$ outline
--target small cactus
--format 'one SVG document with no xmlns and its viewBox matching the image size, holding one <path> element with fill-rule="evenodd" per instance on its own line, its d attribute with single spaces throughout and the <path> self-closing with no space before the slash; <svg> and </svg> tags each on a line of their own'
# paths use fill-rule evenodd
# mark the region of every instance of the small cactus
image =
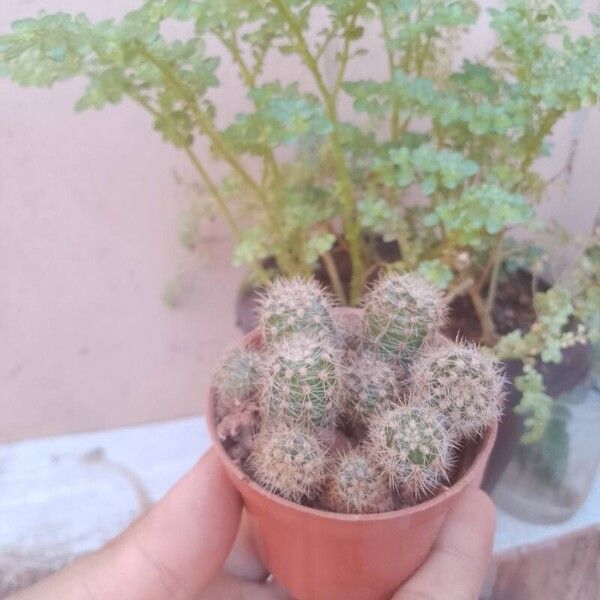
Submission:
<svg viewBox="0 0 600 600">
<path fill-rule="evenodd" d="M 452 460 L 452 443 L 439 414 L 432 410 L 406 406 L 385 410 L 372 420 L 369 435 L 368 445 L 373 461 L 380 466 L 389 479 L 392 486 L 406 501 L 413 502 L 431 494 L 447 479 Z"/>
<path fill-rule="evenodd" d="M 292 424 L 320 427 L 333 424 L 339 407 L 340 385 L 338 364 L 339 360 L 338 353 L 329 340 L 322 337 L 297 334 L 283 340 L 274 347 L 270 358 L 269 371 L 266 381 L 264 403 L 267 420 L 282 419 Z"/>
<path fill-rule="evenodd" d="M 231 458 L 260 485 L 286 499 L 351 514 L 383 512 L 428 498 L 449 481 L 456 448 L 468 439 L 478 437 L 499 415 L 503 383 L 496 363 L 470 346 L 452 343 L 439 332 L 446 313 L 440 292 L 417 275 L 392 273 L 383 276 L 366 295 L 363 312 L 347 310 L 332 312 L 332 302 L 316 282 L 299 279 L 274 281 L 268 288 L 260 304 L 262 347 L 258 350 L 236 350 L 228 355 L 214 381 L 218 391 L 214 413 L 217 431 Z"/>
<path fill-rule="evenodd" d="M 411 361 L 429 335 L 440 328 L 444 321 L 446 312 L 441 293 L 431 284 L 422 278 L 414 274 L 389 273 L 381 278 L 367 294 L 364 301 L 363 334 L 363 344 L 377 352 L 385 359 L 407 363 Z"/>
<path fill-rule="evenodd" d="M 504 380 L 497 363 L 492 357 L 482 353 L 474 345 L 458 344 L 429 349 L 413 366 L 411 375 L 414 403 L 429 406 L 443 413 L 451 433 L 457 436 L 474 437 L 482 433 L 485 429 L 500 417 L 504 394 L 503 390 Z"/>
<path fill-rule="evenodd" d="M 241 400 L 258 389 L 260 385 L 264 360 L 261 354 L 254 350 L 248 350 L 240 348 L 234 348 L 226 355 L 219 368 L 215 377 L 215 385 L 221 397 L 228 400 Z"/>
<path fill-rule="evenodd" d="M 248 460 L 248 468 L 255 480 L 269 491 L 295 502 L 313 499 L 319 494 L 327 475 L 327 465 L 326 450 L 317 437 L 302 428 L 288 425 L 284 423 L 271 424 L 262 429 L 256 438 L 254 448 Z"/>
<path fill-rule="evenodd" d="M 361 514 L 385 512 L 393 510 L 393 501 L 387 478 L 360 451 L 355 449 L 340 457 L 330 473 L 325 485 L 321 500 L 322 505 L 326 508 L 335 512 Z"/>
<path fill-rule="evenodd" d="M 258 310 L 260 327 L 267 342 L 273 342 L 295 333 L 301 332 L 307 334 L 322 334 L 331 335 L 334 330 L 332 311 L 333 302 L 316 281 L 298 278 L 288 280 L 279 278 L 271 283 L 260 300 Z"/>
<path fill-rule="evenodd" d="M 343 372 L 343 384 L 347 398 L 346 405 L 346 415 L 349 421 L 360 424 L 366 424 L 371 417 L 385 408 L 389 408 L 401 402 L 400 394 L 401 382 L 404 378 L 403 367 L 382 361 L 374 352 L 366 351 L 356 357 Z"/>
</svg>

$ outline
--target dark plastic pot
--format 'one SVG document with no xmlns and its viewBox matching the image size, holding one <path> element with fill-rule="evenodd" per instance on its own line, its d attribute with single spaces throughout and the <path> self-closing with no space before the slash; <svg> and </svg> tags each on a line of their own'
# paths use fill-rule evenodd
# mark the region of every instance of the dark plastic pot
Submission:
<svg viewBox="0 0 600 600">
<path fill-rule="evenodd" d="M 490 428 L 476 447 L 465 450 L 465 461 L 453 485 L 431 499 L 416 506 L 391 512 L 367 515 L 338 514 L 298 505 L 268 492 L 253 481 L 234 464 L 217 437 L 214 414 L 214 390 L 210 389 L 207 416 L 208 426 L 215 448 L 233 484 L 241 494 L 253 528 L 260 555 L 266 567 L 280 584 L 297 600 L 386 600 L 411 576 L 427 557 L 448 513 L 468 488 L 480 486 L 486 464 L 496 437 L 497 426 Z M 255 330 L 243 338 L 246 346 L 260 345 L 260 333 Z"/>
</svg>

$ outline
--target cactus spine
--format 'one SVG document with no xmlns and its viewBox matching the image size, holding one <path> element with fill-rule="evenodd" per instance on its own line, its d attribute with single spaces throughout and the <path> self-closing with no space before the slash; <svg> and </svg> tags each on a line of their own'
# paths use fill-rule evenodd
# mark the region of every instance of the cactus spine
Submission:
<svg viewBox="0 0 600 600">
<path fill-rule="evenodd" d="M 258 308 L 259 322 L 267 342 L 274 342 L 296 333 L 333 335 L 334 327 L 332 312 L 333 302 L 316 281 L 299 278 L 289 280 L 277 279 L 269 285 L 265 293 L 260 300 Z"/>
<path fill-rule="evenodd" d="M 338 411 L 340 382 L 338 366 L 339 362 L 338 353 L 328 339 L 318 336 L 312 336 L 297 334 L 282 340 L 274 347 L 266 382 L 264 404 L 267 419 L 283 419 L 290 423 L 302 425 L 319 427 L 332 424 Z"/>
<path fill-rule="evenodd" d="M 413 502 L 431 494 L 447 479 L 452 460 L 452 443 L 439 414 L 427 409 L 406 406 L 385 410 L 372 420 L 369 436 L 369 449 L 375 463 L 379 465 L 388 477 L 393 488 L 408 501 Z"/>
<path fill-rule="evenodd" d="M 268 490 L 294 502 L 314 498 L 321 489 L 327 474 L 326 450 L 315 436 L 299 427 L 281 423 L 265 426 L 256 437 L 255 446 L 249 458 L 249 469 L 256 481 Z"/>
<path fill-rule="evenodd" d="M 325 508 L 336 512 L 345 513 L 363 514 L 393 511 L 393 500 L 387 479 L 379 469 L 359 450 L 355 449 L 340 457 L 330 473 L 321 498 L 321 502 Z"/>
<path fill-rule="evenodd" d="M 475 437 L 500 417 L 503 398 L 503 387 L 504 381 L 497 363 L 492 357 L 478 351 L 474 345 L 453 344 L 452 345 L 429 349 L 413 366 L 411 377 L 415 403 L 435 409 L 442 413 L 452 434 L 468 437 Z"/>
<path fill-rule="evenodd" d="M 349 420 L 361 424 L 366 424 L 372 416 L 384 408 L 392 406 L 401 402 L 400 391 L 404 375 L 401 367 L 383 361 L 374 353 L 370 351 L 364 351 L 344 370 L 343 382 L 346 392 L 347 399 L 346 406 L 346 415 Z"/>
<path fill-rule="evenodd" d="M 446 311 L 441 294 L 435 287 L 419 276 L 412 274 L 390 273 L 379 280 L 367 294 L 364 301 L 363 334 L 363 344 L 380 354 L 383 359 L 404 362 L 410 362 L 430 334 L 439 329 L 444 322 Z"/>
</svg>

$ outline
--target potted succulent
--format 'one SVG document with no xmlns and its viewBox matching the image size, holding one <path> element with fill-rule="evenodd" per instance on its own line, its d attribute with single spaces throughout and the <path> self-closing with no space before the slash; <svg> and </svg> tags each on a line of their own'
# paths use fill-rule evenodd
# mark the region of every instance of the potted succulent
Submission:
<svg viewBox="0 0 600 600">
<path fill-rule="evenodd" d="M 425 560 L 449 509 L 469 486 L 478 486 L 493 443 L 503 400 L 503 377 L 492 355 L 464 342 L 452 342 L 439 333 L 447 311 L 439 290 L 417 275 L 393 273 L 381 277 L 366 294 L 361 309 L 336 308 L 314 280 L 277 280 L 267 288 L 260 304 L 260 325 L 223 362 L 209 396 L 208 421 L 214 443 L 232 481 L 243 496 L 265 564 L 279 582 L 298 600 L 387 599 Z"/>
<path fill-rule="evenodd" d="M 446 333 L 452 338 L 456 333 L 492 348 L 498 358 L 509 361 L 510 403 L 519 407 L 515 422 L 502 425 L 493 482 L 504 467 L 519 438 L 533 444 L 544 435 L 555 397 L 576 386 L 588 373 L 591 355 L 588 342 L 598 331 L 598 323 L 587 318 L 597 299 L 598 279 L 588 279 L 577 285 L 546 275 L 538 247 L 512 235 L 519 230 L 550 234 L 554 223 L 544 223 L 535 212 L 551 184 L 569 177 L 576 143 L 562 172 L 546 180 L 535 171 L 535 159 L 550 152 L 547 140 L 557 123 L 566 115 L 597 103 L 600 86 L 600 19 L 589 14 L 590 35 L 575 36 L 570 25 L 582 16 L 577 1 L 506 0 L 484 17 L 473 0 L 353 0 L 346 2 L 286 0 L 247 2 L 240 0 L 147 0 L 120 19 L 93 23 L 83 15 L 55 14 L 17 21 L 9 34 L 0 37 L 0 71 L 22 85 L 46 86 L 81 75 L 89 82 L 76 110 L 97 109 L 127 98 L 151 115 L 156 131 L 184 152 L 236 241 L 234 263 L 250 266 L 248 285 L 241 295 L 239 319 L 247 331 L 254 326 L 251 309 L 263 285 L 274 276 L 313 275 L 334 293 L 342 305 L 356 306 L 371 281 L 387 266 L 420 273 L 443 291 L 450 310 Z M 247 90 L 246 109 L 227 123 L 220 116 L 211 89 L 219 85 L 225 55 Z M 462 34 L 476 27 L 489 30 L 495 41 L 485 55 L 460 62 L 452 58 Z M 305 69 L 300 80 L 285 85 L 266 66 L 273 56 Z M 230 170 L 222 181 L 215 178 L 206 154 L 198 151 L 200 141 Z M 195 210 L 186 221 L 183 238 L 187 246 L 195 246 Z M 180 38 L 168 30 L 172 21 L 188 23 L 190 32 Z M 373 77 L 374 65 L 386 64 L 386 70 Z"/>
</svg>

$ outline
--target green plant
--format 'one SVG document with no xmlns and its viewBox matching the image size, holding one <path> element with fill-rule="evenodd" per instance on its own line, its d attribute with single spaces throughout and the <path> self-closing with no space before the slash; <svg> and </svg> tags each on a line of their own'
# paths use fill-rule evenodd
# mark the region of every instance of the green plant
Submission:
<svg viewBox="0 0 600 600">
<path fill-rule="evenodd" d="M 486 56 L 464 60 L 458 69 L 451 57 L 465 29 L 484 26 L 474 0 L 417 0 L 282 0 L 247 2 L 240 0 L 148 0 L 122 19 L 93 23 L 83 15 L 47 15 L 15 22 L 11 33 L 0 37 L 0 71 L 22 85 L 48 86 L 81 75 L 89 82 L 76 110 L 98 109 L 127 97 L 151 115 L 156 131 L 185 153 L 237 242 L 233 262 L 250 264 L 256 282 L 264 282 L 276 272 L 285 276 L 308 275 L 321 265 L 341 303 L 357 304 L 368 279 L 385 261 L 378 251 L 378 239 L 395 244 L 399 251 L 398 269 L 418 272 L 446 291 L 446 300 L 467 294 L 480 323 L 483 343 L 493 347 L 500 339 L 493 316 L 499 279 L 516 243 L 510 236 L 514 228 L 549 229 L 533 212 L 552 180 L 544 181 L 534 169 L 536 158 L 549 152 L 547 139 L 562 116 L 597 103 L 600 89 L 600 16 L 589 14 L 593 33 L 574 37 L 569 25 L 581 16 L 578 0 L 505 0 L 500 8 L 489 9 L 489 24 L 496 41 Z M 531 348 L 553 357 L 566 330 L 542 323 L 544 346 L 515 339 L 501 340 L 496 355 L 509 354 L 527 362 L 531 374 L 518 382 L 534 415 L 530 434 L 538 438 L 544 426 L 544 390 L 537 387 Z M 249 108 L 224 125 L 210 90 L 220 85 L 219 62 L 225 52 L 247 90 Z M 274 54 L 303 65 L 308 80 L 285 85 L 270 78 L 264 63 Z M 389 70 L 384 79 L 356 79 L 352 71 L 367 55 L 372 62 L 384 56 Z M 197 150 L 201 140 L 217 159 L 229 166 L 229 176 L 219 182 Z M 194 32 L 181 40 L 165 34 L 172 20 L 189 23 Z M 348 283 L 334 256 L 341 251 L 352 264 Z M 585 297 L 598 300 L 598 279 L 587 279 Z M 379 30 L 381 46 L 366 45 L 367 30 Z M 324 57 L 334 55 L 333 75 L 326 73 Z M 222 48 L 213 54 L 206 38 L 217 39 Z M 589 336 L 590 319 L 577 337 Z M 343 100 L 352 102 L 353 112 L 341 108 Z M 367 123 L 359 128 L 357 121 L 366 115 Z"/>
<path fill-rule="evenodd" d="M 440 335 L 430 335 L 427 345 L 410 345 L 414 354 L 408 357 L 405 345 L 395 345 L 395 355 L 385 339 L 370 338 L 367 309 L 361 315 L 365 326 L 357 328 L 358 342 L 354 348 L 335 328 L 314 329 L 314 320 L 306 319 L 276 336 L 265 335 L 271 323 L 263 320 L 263 346 L 252 353 L 258 363 L 268 365 L 252 374 L 250 395 L 247 386 L 238 386 L 239 374 L 231 371 L 229 358 L 215 377 L 217 390 L 237 388 L 238 392 L 229 414 L 220 411 L 218 417 L 235 433 L 238 415 L 248 431 L 260 430 L 243 467 L 265 488 L 295 501 L 311 502 L 339 512 L 368 513 L 392 510 L 396 497 L 404 503 L 415 503 L 434 494 L 443 483 L 447 483 L 458 445 L 482 434 L 498 417 L 503 396 L 501 375 L 496 364 L 473 348 L 456 346 Z M 437 293 L 433 285 L 415 275 L 400 276 L 393 272 L 381 277 L 370 290 L 368 301 L 376 303 L 388 323 L 407 311 L 405 286 L 400 294 L 390 296 L 389 290 L 410 282 L 409 289 L 420 292 L 411 299 L 410 318 L 430 314 Z M 273 297 L 288 308 L 295 297 L 305 298 L 302 305 L 312 306 L 322 295 L 316 283 L 295 279 L 274 282 L 264 291 L 263 305 L 270 306 Z M 429 398 L 422 372 L 427 361 L 430 366 L 443 362 L 443 380 L 434 368 L 436 397 Z M 260 404 L 260 426 L 252 427 L 240 406 Z M 409 378 L 398 357 L 413 365 L 413 378 Z M 236 360 L 247 357 L 248 350 L 240 350 Z M 333 324 L 343 321 L 332 314 Z M 442 391 L 437 383 L 449 384 Z"/>
</svg>

